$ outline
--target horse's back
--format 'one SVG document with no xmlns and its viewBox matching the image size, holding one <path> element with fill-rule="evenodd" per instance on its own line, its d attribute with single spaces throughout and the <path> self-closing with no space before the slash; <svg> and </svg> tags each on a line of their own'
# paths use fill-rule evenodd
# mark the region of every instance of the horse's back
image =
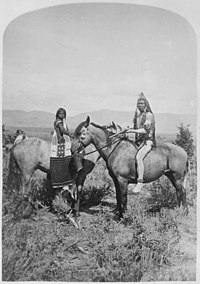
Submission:
<svg viewBox="0 0 200 284">
<path fill-rule="evenodd" d="M 180 172 L 184 172 L 185 171 L 187 166 L 188 158 L 187 154 L 185 150 L 179 146 L 171 143 L 166 143 L 170 150 L 169 163 L 170 169 L 173 171 L 177 171 L 178 168 Z"/>
<path fill-rule="evenodd" d="M 178 154 L 176 155 L 181 155 L 185 157 L 186 158 L 187 158 L 187 154 L 185 150 L 181 147 L 177 145 L 172 143 L 167 142 L 163 144 L 162 143 L 161 148 L 162 146 L 169 147 L 171 151 L 172 152 Z"/>
<path fill-rule="evenodd" d="M 146 156 L 144 160 L 145 170 L 144 175 L 144 179 L 147 181 L 151 181 L 170 171 L 179 175 L 183 176 L 187 166 L 187 155 L 184 149 L 183 149 L 176 145 L 171 143 L 163 143 L 152 149 Z"/>
<path fill-rule="evenodd" d="M 42 149 L 46 149 L 50 150 L 50 147 L 47 142 L 39 138 L 32 137 L 21 141 L 14 147 L 14 152 L 16 155 L 22 152 L 25 154 L 30 154 L 30 152 L 36 155 L 39 151 L 37 150 Z"/>
<path fill-rule="evenodd" d="M 178 158 L 178 159 L 182 158 L 183 160 L 187 159 L 187 154 L 184 149 L 177 145 L 169 142 L 165 142 L 167 143 L 159 144 L 158 144 L 156 148 L 153 148 L 151 152 L 155 154 L 153 155 L 161 155 L 159 154 L 168 155 L 166 156 L 170 155 L 170 157 Z"/>
<path fill-rule="evenodd" d="M 170 169 L 172 171 L 177 172 L 175 171 L 180 171 L 181 172 L 185 170 L 187 163 L 187 158 L 188 160 L 187 154 L 184 149 L 180 147 L 177 145 L 170 143 L 164 143 L 159 145 L 155 148 L 148 154 L 146 158 L 149 163 L 151 167 L 158 166 L 159 163 L 163 165 L 163 169 L 166 170 Z"/>
<path fill-rule="evenodd" d="M 30 168 L 32 167 L 37 168 L 37 165 L 41 163 L 45 164 L 49 163 L 50 151 L 50 145 L 45 141 L 39 138 L 32 137 L 27 139 L 23 140 L 15 146 L 14 145 L 13 151 L 15 159 L 20 168 Z"/>
</svg>

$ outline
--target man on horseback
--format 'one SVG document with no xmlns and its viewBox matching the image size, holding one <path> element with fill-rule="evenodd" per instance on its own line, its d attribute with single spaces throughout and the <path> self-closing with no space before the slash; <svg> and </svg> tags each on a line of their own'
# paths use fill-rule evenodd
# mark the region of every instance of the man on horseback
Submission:
<svg viewBox="0 0 200 284">
<path fill-rule="evenodd" d="M 138 147 L 138 151 L 136 156 L 138 175 L 137 184 L 133 191 L 133 193 L 137 193 L 136 194 L 140 192 L 143 186 L 144 165 L 143 160 L 148 153 L 150 152 L 153 147 L 156 147 L 155 134 L 155 120 L 154 115 L 149 104 L 149 103 L 143 93 L 141 93 L 138 99 L 135 114 L 133 121 L 134 126 L 133 128 L 129 128 L 128 132 L 130 133 L 131 132 L 135 133 L 135 141 Z"/>
</svg>

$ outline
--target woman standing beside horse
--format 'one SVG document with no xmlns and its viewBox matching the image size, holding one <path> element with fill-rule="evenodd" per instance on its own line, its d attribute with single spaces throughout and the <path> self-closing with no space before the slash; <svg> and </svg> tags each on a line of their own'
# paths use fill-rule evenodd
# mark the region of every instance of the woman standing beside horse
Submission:
<svg viewBox="0 0 200 284">
<path fill-rule="evenodd" d="M 73 139 L 73 135 L 70 132 L 66 124 L 66 110 L 63 108 L 59 108 L 56 113 L 56 118 L 54 122 L 54 132 L 52 140 L 51 149 L 50 165 L 51 179 L 52 184 L 53 188 L 63 187 L 65 190 L 65 186 L 69 186 L 73 184 L 73 171 L 74 169 L 70 150 L 71 146 L 71 139 Z M 82 169 L 82 162 L 79 158 L 76 164 L 78 164 L 77 173 Z"/>
<path fill-rule="evenodd" d="M 65 143 L 65 138 L 64 140 L 63 134 L 64 134 L 68 135 L 72 140 L 73 136 L 70 132 L 64 120 L 66 120 L 66 110 L 63 108 L 59 108 L 56 113 L 56 120 L 54 122 L 54 128 L 56 132 L 58 141 L 59 144 L 64 143 Z"/>
</svg>

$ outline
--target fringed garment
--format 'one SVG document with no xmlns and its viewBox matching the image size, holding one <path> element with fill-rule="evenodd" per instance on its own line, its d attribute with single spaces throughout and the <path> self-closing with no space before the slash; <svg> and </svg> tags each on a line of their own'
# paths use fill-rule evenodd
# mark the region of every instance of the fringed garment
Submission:
<svg viewBox="0 0 200 284">
<path fill-rule="evenodd" d="M 64 121 L 57 119 L 54 124 L 54 131 L 52 139 L 51 147 L 50 164 L 51 180 L 53 188 L 63 187 L 63 186 L 67 185 L 72 184 L 73 180 L 72 171 L 73 171 L 72 166 L 72 160 L 70 148 L 71 148 L 71 145 L 70 138 L 66 135 L 63 136 L 63 134 L 58 132 L 60 132 L 58 125 L 59 123 L 63 123 L 63 126 L 67 129 Z M 59 137 L 62 136 L 65 138 L 65 143 L 58 143 L 58 137 Z"/>
<path fill-rule="evenodd" d="M 145 111 L 142 113 L 141 114 L 139 110 L 136 110 L 135 115 L 133 120 L 134 128 L 135 129 L 145 128 L 147 132 L 148 133 L 140 133 L 142 134 L 136 133 L 135 136 L 135 141 L 138 146 L 142 145 L 141 144 L 146 142 L 146 140 L 151 140 L 153 143 L 154 147 L 156 147 L 155 132 L 155 121 L 154 116 L 152 112 L 147 112 Z M 146 129 L 145 125 L 147 119 L 151 121 L 150 129 Z"/>
</svg>

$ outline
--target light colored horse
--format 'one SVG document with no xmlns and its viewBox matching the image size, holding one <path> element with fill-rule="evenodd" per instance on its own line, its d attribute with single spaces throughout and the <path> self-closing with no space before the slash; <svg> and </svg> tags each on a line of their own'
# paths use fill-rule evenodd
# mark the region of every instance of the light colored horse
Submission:
<svg viewBox="0 0 200 284">
<path fill-rule="evenodd" d="M 85 147 L 92 143 L 105 161 L 110 175 L 114 182 L 116 190 L 117 206 L 119 213 L 119 217 L 121 218 L 127 207 L 127 195 L 128 183 L 137 183 L 137 171 L 135 159 L 138 148 L 133 141 L 123 137 L 125 135 L 115 135 L 112 138 L 105 127 L 100 126 L 90 122 L 90 118 L 88 116 L 86 120 L 79 124 L 74 134 L 74 139 L 72 143 L 72 152 L 79 151 L 80 148 Z M 147 183 L 154 181 L 163 175 L 165 175 L 169 178 L 176 190 L 178 206 L 186 204 L 186 192 L 183 184 L 185 175 L 187 171 L 188 159 L 186 152 L 178 146 L 170 143 L 166 143 L 152 149 L 150 153 L 144 158 L 144 164 L 145 168 L 144 173 L 144 182 Z"/>
<path fill-rule="evenodd" d="M 8 187 L 10 187 L 13 178 L 13 174 L 15 176 L 18 169 L 20 172 L 20 182 L 21 184 L 20 189 L 23 195 L 29 195 L 30 191 L 31 179 L 35 171 L 39 169 L 47 174 L 47 177 L 50 181 L 50 144 L 45 141 L 41 139 L 32 137 L 27 139 L 21 139 L 17 138 L 15 145 L 13 145 L 10 151 L 9 167 L 8 182 Z M 70 193 L 74 200 L 74 208 L 77 214 L 79 214 L 80 199 L 80 195 L 82 190 L 83 185 L 87 175 L 92 171 L 97 161 L 100 157 L 99 153 L 95 150 L 93 145 L 89 145 L 84 151 L 85 158 L 83 160 L 83 168 L 78 174 L 74 172 L 74 184 L 70 189 Z"/>
</svg>

